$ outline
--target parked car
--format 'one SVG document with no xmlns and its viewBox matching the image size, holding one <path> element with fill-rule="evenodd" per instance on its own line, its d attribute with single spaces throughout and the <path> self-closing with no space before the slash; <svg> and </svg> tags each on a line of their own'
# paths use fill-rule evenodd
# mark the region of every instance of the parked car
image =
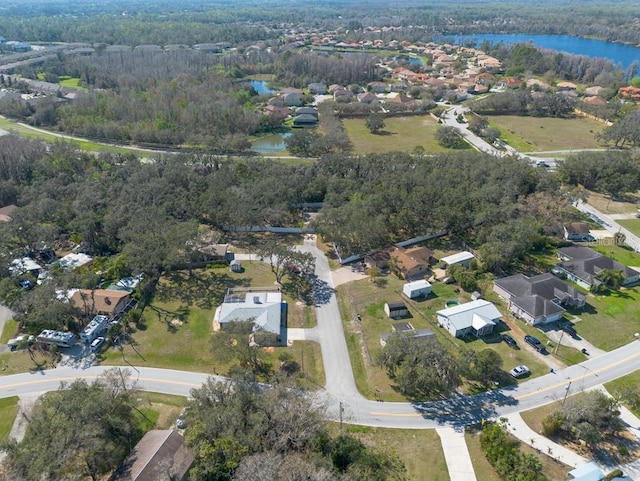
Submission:
<svg viewBox="0 0 640 481">
<path fill-rule="evenodd" d="M 524 340 L 533 347 L 539 352 L 543 352 L 546 350 L 544 346 L 541 342 L 540 340 L 533 336 L 527 335 L 525 335 Z"/>
<path fill-rule="evenodd" d="M 518 347 L 517 346 L 517 343 L 514 338 L 507 334 L 502 334 L 502 340 L 511 347 L 514 348 Z"/>
<path fill-rule="evenodd" d="M 99 350 L 105 342 L 105 338 L 103 337 L 97 337 L 97 338 L 93 340 L 90 346 L 91 350 L 95 352 Z"/>
<path fill-rule="evenodd" d="M 570 335 L 571 337 L 576 338 L 578 337 L 577 331 L 575 329 L 572 325 L 568 323 L 565 323 L 561 325 L 561 329 L 566 333 Z"/>
<path fill-rule="evenodd" d="M 525 365 L 519 365 L 521 366 L 514 367 L 510 372 L 511 375 L 515 378 L 517 378 L 530 374 L 530 369 Z"/>
</svg>

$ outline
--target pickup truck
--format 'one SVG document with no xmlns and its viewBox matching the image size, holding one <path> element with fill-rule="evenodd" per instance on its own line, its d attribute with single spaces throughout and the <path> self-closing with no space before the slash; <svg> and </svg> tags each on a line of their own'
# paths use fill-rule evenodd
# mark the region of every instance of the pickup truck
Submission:
<svg viewBox="0 0 640 481">
<path fill-rule="evenodd" d="M 542 353 L 546 352 L 545 346 L 542 344 L 540 340 L 533 336 L 527 335 L 525 335 L 524 340 L 540 353 Z"/>
</svg>

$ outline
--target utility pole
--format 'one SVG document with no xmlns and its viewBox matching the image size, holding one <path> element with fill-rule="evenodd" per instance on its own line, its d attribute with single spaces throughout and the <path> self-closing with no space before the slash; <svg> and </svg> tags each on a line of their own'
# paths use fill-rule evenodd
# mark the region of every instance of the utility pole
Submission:
<svg viewBox="0 0 640 481">
<path fill-rule="evenodd" d="M 340 401 L 339 406 L 340 428 L 340 431 L 342 431 L 343 425 L 343 416 L 344 410 L 343 403 L 344 402 Z"/>
<path fill-rule="evenodd" d="M 561 344 L 562 339 L 564 335 L 564 331 L 562 331 L 561 334 L 561 336 L 555 348 L 554 353 L 555 354 L 557 354 L 559 348 Z"/>
<path fill-rule="evenodd" d="M 562 402 L 562 406 L 564 406 L 565 402 L 569 392 L 572 381 L 569 381 L 569 383 L 565 388 L 565 394 Z"/>
</svg>

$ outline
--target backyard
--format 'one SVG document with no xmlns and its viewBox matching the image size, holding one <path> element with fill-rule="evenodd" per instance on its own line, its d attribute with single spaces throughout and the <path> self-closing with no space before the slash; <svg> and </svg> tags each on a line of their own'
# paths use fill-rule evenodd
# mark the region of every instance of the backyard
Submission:
<svg viewBox="0 0 640 481">
<path fill-rule="evenodd" d="M 594 121 L 580 117 L 567 119 L 540 117 L 506 115 L 504 116 L 488 116 L 491 126 L 497 128 L 501 131 L 500 138 L 518 151 L 525 153 L 537 151 L 584 149 L 601 147 L 595 139 L 595 135 L 603 129 L 602 125 Z"/>
<path fill-rule="evenodd" d="M 396 151 L 411 152 L 418 146 L 423 147 L 425 152 L 430 153 L 444 152 L 449 150 L 439 145 L 435 138 L 435 134 L 439 126 L 429 114 L 422 116 L 416 116 L 385 118 L 385 128 L 378 134 L 374 135 L 365 127 L 366 119 L 346 119 L 342 121 L 346 132 L 353 145 L 353 151 L 358 154 L 380 153 Z"/>
</svg>

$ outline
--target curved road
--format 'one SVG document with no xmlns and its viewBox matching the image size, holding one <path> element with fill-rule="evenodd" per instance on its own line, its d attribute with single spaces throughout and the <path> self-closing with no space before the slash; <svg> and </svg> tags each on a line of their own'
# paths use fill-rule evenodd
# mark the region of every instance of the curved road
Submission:
<svg viewBox="0 0 640 481">
<path fill-rule="evenodd" d="M 514 386 L 474 396 L 458 396 L 445 401 L 426 403 L 390 402 L 378 402 L 365 399 L 356 389 L 345 339 L 338 305 L 334 291 L 328 262 L 324 254 L 311 243 L 306 243 L 300 248 L 315 255 L 317 280 L 316 286 L 318 327 L 308 330 L 307 338 L 317 340 L 321 346 L 326 378 L 326 389 L 319 394 L 327 400 L 329 415 L 335 419 L 339 419 L 339 407 L 342 402 L 344 422 L 378 427 L 423 429 L 447 425 L 458 426 L 477 423 L 484 420 L 534 408 L 564 397 L 623 376 L 640 368 L 640 342 L 635 341 L 599 357 Z M 72 381 L 78 378 L 93 380 L 110 367 L 94 366 L 86 369 L 61 368 L 33 373 L 27 373 L 0 377 L 0 397 L 39 393 L 57 389 L 61 381 Z M 198 388 L 208 376 L 204 374 L 164 369 L 139 367 L 133 374 L 141 389 L 188 396 L 192 388 Z"/>
</svg>

